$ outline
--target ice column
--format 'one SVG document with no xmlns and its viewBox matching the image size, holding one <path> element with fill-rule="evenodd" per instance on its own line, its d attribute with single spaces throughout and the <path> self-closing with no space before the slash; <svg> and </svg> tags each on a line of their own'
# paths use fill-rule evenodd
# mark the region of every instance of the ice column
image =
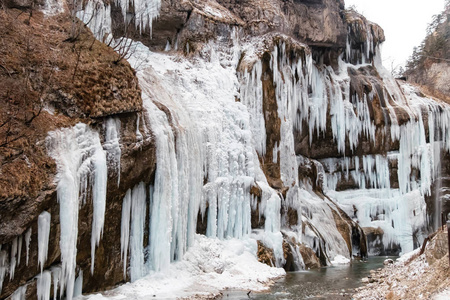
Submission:
<svg viewBox="0 0 450 300">
<path fill-rule="evenodd" d="M 141 182 L 141 183 L 133 188 L 131 195 L 131 221 L 130 240 L 129 244 L 130 250 L 130 277 L 132 282 L 137 280 L 145 275 L 144 262 L 144 236 L 146 212 L 147 211 L 146 204 L 146 191 L 145 184 Z"/>
</svg>

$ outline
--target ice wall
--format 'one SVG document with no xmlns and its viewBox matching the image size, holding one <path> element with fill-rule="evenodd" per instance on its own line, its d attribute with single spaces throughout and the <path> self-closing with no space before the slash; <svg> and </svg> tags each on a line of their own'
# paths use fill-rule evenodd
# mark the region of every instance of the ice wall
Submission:
<svg viewBox="0 0 450 300">
<path fill-rule="evenodd" d="M 368 115 L 354 124 L 355 128 L 362 127 L 366 137 L 374 142 L 374 131 L 381 131 L 381 137 L 388 144 L 398 143 L 398 148 L 375 154 L 325 159 L 320 160 L 326 170 L 326 179 L 325 184 L 328 195 L 337 200 L 349 216 L 353 216 L 362 227 L 382 229 L 382 243 L 386 250 L 395 244 L 399 244 L 403 252 L 408 252 L 421 243 L 427 233 L 427 217 L 425 196 L 430 195 L 433 182 L 439 172 L 441 151 L 448 151 L 448 138 L 449 106 L 444 103 L 439 103 L 423 96 L 417 89 L 407 84 L 398 84 L 384 68 L 381 64 L 378 47 L 374 56 L 374 65 L 382 78 L 384 84 L 381 96 L 386 99 L 383 110 L 389 121 L 389 126 L 378 128 L 366 121 L 370 117 L 366 109 L 359 110 L 358 105 L 353 105 L 359 116 Z M 339 182 L 350 182 L 358 189 L 344 192 L 336 192 Z M 392 178 L 397 178 L 399 188 L 393 188 Z M 368 94 L 367 100 L 372 102 L 373 92 Z M 351 65 L 345 65 L 350 68 L 359 68 Z M 391 168 L 392 164 L 396 166 L 396 170 Z M 401 119 L 397 113 L 401 112 Z M 376 90 L 374 85 L 371 90 Z"/>
<path fill-rule="evenodd" d="M 220 63 L 222 53 L 217 53 L 212 45 L 203 51 L 209 57 L 207 61 L 193 64 L 187 60 L 180 61 L 175 57 L 150 52 L 144 45 L 136 43 L 137 50 L 130 62 L 140 64 L 139 78 L 146 110 L 146 123 L 151 125 L 157 147 L 157 166 L 154 183 L 149 189 L 150 217 L 148 270 L 164 270 L 171 261 L 180 259 L 188 247 L 193 243 L 199 209 L 208 220 L 207 236 L 223 239 L 231 237 L 243 238 L 250 233 L 250 189 L 258 173 L 261 178 L 261 170 L 255 172 L 256 155 L 252 146 L 248 112 L 242 104 L 235 101 L 238 84 L 235 71 L 235 61 L 229 61 L 229 57 L 234 57 L 234 53 L 228 53 L 228 68 L 223 68 Z M 182 76 L 168 76 L 182 71 Z M 208 74 L 202 70 L 210 68 Z M 142 64 L 143 57 L 147 63 Z"/>
</svg>

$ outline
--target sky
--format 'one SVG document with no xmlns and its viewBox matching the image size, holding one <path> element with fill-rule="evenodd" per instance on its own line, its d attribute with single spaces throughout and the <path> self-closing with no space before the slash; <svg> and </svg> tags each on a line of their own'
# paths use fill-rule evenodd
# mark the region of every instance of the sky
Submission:
<svg viewBox="0 0 450 300">
<path fill-rule="evenodd" d="M 428 24 L 432 21 L 432 16 L 438 14 L 444 10 L 445 0 L 379 0 L 375 1 L 363 0 L 344 0 L 347 8 L 352 5 L 369 20 L 379 25 L 384 29 L 386 40 L 382 47 L 382 53 L 383 65 L 389 70 L 404 65 L 406 61 L 412 53 L 413 47 L 419 46 L 425 37 Z"/>
</svg>

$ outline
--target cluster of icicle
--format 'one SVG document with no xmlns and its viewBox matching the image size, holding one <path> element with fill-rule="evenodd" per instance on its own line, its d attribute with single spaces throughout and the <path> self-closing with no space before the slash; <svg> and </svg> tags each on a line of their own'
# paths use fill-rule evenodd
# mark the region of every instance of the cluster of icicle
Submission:
<svg viewBox="0 0 450 300">
<path fill-rule="evenodd" d="M 364 94 L 363 98 L 350 94 L 350 79 L 346 69 L 364 67 L 364 65 L 352 65 L 339 58 L 339 68 L 336 72 L 331 67 L 308 62 L 308 56 L 289 62 L 284 43 L 276 46 L 271 54 L 270 67 L 273 73 L 273 83 L 276 88 L 276 93 L 279 117 L 282 122 L 281 149 L 274 148 L 274 160 L 278 151 L 282 155 L 291 152 L 285 141 L 291 137 L 293 130 L 308 130 L 310 145 L 315 134 L 318 138 L 330 127 L 338 150 L 343 157 L 321 160 L 324 165 L 326 190 L 343 205 L 351 217 L 358 210 L 357 219 L 363 227 L 381 227 L 384 231 L 383 243 L 386 249 L 394 243 L 399 243 L 404 253 L 413 249 L 413 238 L 423 239 L 423 232 L 416 233 L 426 226 L 426 209 L 424 196 L 430 194 L 432 184 L 436 177 L 440 167 L 440 154 L 442 149 L 448 151 L 450 142 L 449 135 L 450 110 L 448 106 L 417 95 L 413 88 L 406 85 L 401 89 L 380 63 L 378 47 L 373 47 L 373 36 L 368 32 L 362 55 L 367 60 L 373 56 L 374 64 L 384 81 L 384 98 L 393 100 L 386 102 L 385 110 L 390 125 L 383 128 L 384 136 L 390 135 L 391 142 L 399 142 L 399 151 L 382 154 L 345 157 L 346 144 L 353 153 L 363 137 L 374 144 L 377 129 L 370 115 L 368 103 L 373 101 L 375 86 L 370 94 Z M 250 71 L 243 74 L 243 86 L 242 100 L 252 114 L 250 118 L 255 147 L 261 155 L 265 155 L 265 129 L 261 81 L 262 65 L 261 61 L 257 61 Z M 358 191 L 359 198 L 348 194 L 339 195 L 335 192 L 338 182 L 351 177 L 362 191 Z M 398 162 L 399 189 L 391 189 L 389 163 L 392 159 Z M 399 106 L 407 112 L 410 121 L 400 126 L 395 113 L 395 106 Z M 292 171 L 288 168 L 293 165 L 286 160 L 281 159 L 282 178 Z M 291 125 L 287 132 L 283 130 L 284 120 L 291 120 Z M 429 140 L 425 134 L 425 127 L 429 127 Z M 415 170 L 420 170 L 420 178 L 416 178 Z M 330 123 L 327 125 L 328 111 Z M 364 201 L 357 200 L 365 197 Z"/>
<path fill-rule="evenodd" d="M 9 272 L 9 278 L 11 281 L 14 277 L 16 266 L 19 266 L 21 262 L 21 256 L 23 245 L 23 241 L 25 241 L 26 257 L 26 266 L 29 262 L 29 248 L 31 237 L 32 232 L 30 227 L 24 234 L 17 237 L 12 240 L 10 253 L 2 249 L 2 245 L 0 243 L 0 294 L 2 289 L 4 280 L 6 276 L 7 272 Z"/>
<path fill-rule="evenodd" d="M 47 259 L 50 232 L 51 216 L 49 212 L 45 211 L 38 216 L 38 231 L 37 235 L 38 255 L 38 262 L 41 272 L 36 276 L 37 282 L 37 296 L 39 300 L 45 300 L 50 299 L 52 280 L 54 300 L 64 295 L 68 299 L 81 294 L 82 282 L 82 271 L 80 270 L 77 277 L 76 261 L 78 230 L 78 211 L 81 205 L 86 205 L 87 196 L 92 197 L 93 213 L 91 239 L 91 273 L 95 267 L 95 250 L 102 236 L 105 218 L 107 175 L 107 160 L 117 173 L 120 165 L 120 148 L 118 148 L 118 121 L 111 118 L 105 121 L 105 139 L 102 147 L 98 133 L 81 123 L 73 127 L 50 132 L 46 140 L 48 152 L 56 160 L 58 169 L 57 178 L 57 194 L 60 210 L 60 219 L 61 233 L 60 238 L 61 264 L 55 265 L 48 269 L 43 270 Z M 10 279 L 13 279 L 16 266 L 20 264 L 20 260 L 23 241 L 22 235 L 13 240 L 8 265 L 7 260 L 9 255 L 4 251 L 0 251 L 0 290 L 7 270 L 9 270 Z M 29 263 L 28 256 L 31 238 L 31 227 L 24 234 L 27 255 L 26 264 Z M 16 291 L 12 299 L 25 299 L 26 285 Z"/>
<path fill-rule="evenodd" d="M 122 13 L 126 30 L 128 30 L 130 24 L 134 24 L 135 28 L 139 29 L 139 33 L 147 32 L 152 33 L 152 28 L 153 20 L 159 16 L 161 5 L 161 0 L 114 0 L 115 5 L 119 7 Z M 77 17 L 89 26 L 95 37 L 101 41 L 109 41 L 112 30 L 111 8 L 111 4 L 107 2 L 99 0 L 92 0 L 78 3 L 78 8 L 76 12 Z"/>
</svg>

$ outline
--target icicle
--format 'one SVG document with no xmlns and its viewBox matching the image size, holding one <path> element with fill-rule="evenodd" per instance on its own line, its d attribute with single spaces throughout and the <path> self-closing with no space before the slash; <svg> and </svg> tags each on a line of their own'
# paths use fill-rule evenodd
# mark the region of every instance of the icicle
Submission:
<svg viewBox="0 0 450 300">
<path fill-rule="evenodd" d="M 141 183 L 133 188 L 131 195 L 131 214 L 130 241 L 129 245 L 130 249 L 130 275 L 131 283 L 144 276 L 144 236 L 146 212 L 146 189 L 144 183 Z"/>
<path fill-rule="evenodd" d="M 26 300 L 26 293 L 28 285 L 24 285 L 20 287 L 11 295 L 10 300 Z"/>
<path fill-rule="evenodd" d="M 105 137 L 105 141 L 103 147 L 107 152 L 107 157 L 108 163 L 112 165 L 114 168 L 118 178 L 117 185 L 118 187 L 120 184 L 120 167 L 121 159 L 120 136 L 120 132 L 121 124 L 119 118 L 108 118 L 104 124 Z"/>
<path fill-rule="evenodd" d="M 266 245 L 273 249 L 276 260 L 275 265 L 278 267 L 282 267 L 285 262 L 283 248 L 283 239 L 282 235 L 280 231 L 281 227 L 280 215 L 281 205 L 281 200 L 276 194 L 272 194 L 269 199 L 266 200 L 264 215 L 265 217 L 265 235 L 263 241 Z"/>
<path fill-rule="evenodd" d="M 250 123 L 252 127 L 253 143 L 258 153 L 265 156 L 266 148 L 266 134 L 265 121 L 263 111 L 263 91 L 261 74 L 262 76 L 262 65 L 261 61 L 257 61 L 249 74 L 247 69 L 242 76 L 243 85 L 242 83 L 241 96 L 242 102 L 246 105 L 250 115 Z"/>
<path fill-rule="evenodd" d="M 95 252 L 96 245 L 97 247 L 101 238 L 103 234 L 103 230 L 105 218 L 106 201 L 107 181 L 107 173 L 106 156 L 104 151 L 96 151 L 93 157 L 93 184 L 92 188 L 93 192 L 92 194 L 93 206 L 93 216 L 91 238 L 91 274 L 95 273 L 94 272 Z"/>
<path fill-rule="evenodd" d="M 26 255 L 26 264 L 28 267 L 29 259 L 29 249 L 31 238 L 32 230 L 31 226 L 25 233 L 25 237 Z"/>
<path fill-rule="evenodd" d="M 21 235 L 19 236 L 18 237 L 18 254 L 17 265 L 20 265 L 21 260 L 21 256 L 23 241 L 23 236 Z"/>
<path fill-rule="evenodd" d="M 94 35 L 98 40 L 103 42 L 108 43 L 111 38 L 112 30 L 112 26 L 111 9 L 110 5 L 98 0 L 91 0 L 84 3 L 85 4 L 83 8 L 76 11 L 76 16 L 85 23 L 86 23 Z M 128 1 L 130 0 L 123 0 Z"/>
<path fill-rule="evenodd" d="M 13 239 L 11 244 L 10 261 L 10 267 L 9 271 L 10 275 L 10 279 L 11 281 L 14 277 L 15 270 L 17 263 L 17 259 L 16 257 L 17 253 L 17 237 Z"/>
<path fill-rule="evenodd" d="M 169 40 L 167 40 L 166 47 L 165 45 L 164 51 L 167 52 L 171 50 L 171 46 Z"/>
<path fill-rule="evenodd" d="M 73 298 L 75 298 L 82 295 L 83 277 L 83 271 L 81 270 L 80 269 L 79 274 L 75 281 L 73 293 Z"/>
<path fill-rule="evenodd" d="M 152 26 L 153 20 L 159 16 L 159 12 L 161 7 L 161 0 L 149 0 L 145 1 L 141 0 L 136 0 L 133 2 L 134 6 L 134 12 L 135 14 L 132 20 L 127 20 L 129 5 L 129 0 L 116 0 L 116 4 L 122 9 L 122 15 L 126 18 L 125 21 L 126 25 L 134 19 L 134 23 L 141 33 L 148 28 L 150 31 L 150 36 L 152 31 Z"/>
<path fill-rule="evenodd" d="M 138 113 L 136 120 L 136 140 L 138 141 L 142 141 L 143 139 L 143 137 L 139 129 L 140 121 L 140 116 Z"/>
<path fill-rule="evenodd" d="M 60 285 L 61 277 L 61 267 L 52 267 L 51 271 L 53 279 L 53 300 L 57 300 L 58 298 L 58 286 Z"/>
<path fill-rule="evenodd" d="M 50 300 L 51 279 L 51 272 L 49 271 L 45 271 L 40 273 L 40 275 L 36 276 L 37 280 L 37 299 L 40 300 Z"/>
<path fill-rule="evenodd" d="M 128 260 L 127 259 L 128 249 L 130 237 L 130 228 L 131 206 L 131 190 L 128 190 L 125 195 L 122 205 L 122 209 L 121 230 L 121 258 L 123 262 L 123 273 L 125 279 L 126 277 L 126 272 Z"/>
<path fill-rule="evenodd" d="M 1 251 L 2 246 L 0 243 L 0 293 L 1 293 L 3 285 L 3 282 L 5 278 L 7 267 L 7 258 L 8 254 L 6 251 L 2 250 Z"/>
<path fill-rule="evenodd" d="M 46 210 L 39 215 L 38 220 L 38 260 L 41 271 L 41 275 L 42 274 L 45 263 L 47 259 L 48 249 L 49 237 L 50 231 L 51 215 Z"/>
</svg>

